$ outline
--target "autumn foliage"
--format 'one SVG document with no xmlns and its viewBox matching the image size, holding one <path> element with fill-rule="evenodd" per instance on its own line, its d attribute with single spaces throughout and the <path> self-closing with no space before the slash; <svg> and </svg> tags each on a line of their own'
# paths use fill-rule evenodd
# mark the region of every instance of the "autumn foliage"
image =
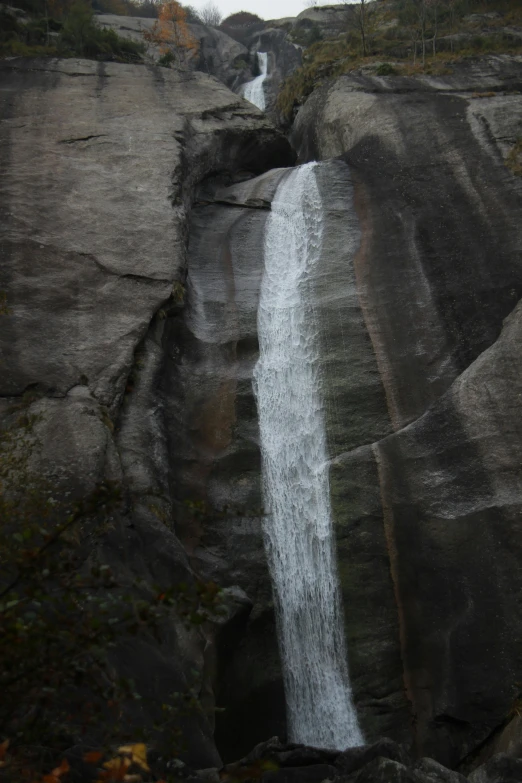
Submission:
<svg viewBox="0 0 522 783">
<path fill-rule="evenodd" d="M 175 0 L 171 0 L 161 5 L 158 15 L 158 19 L 150 30 L 143 35 L 148 42 L 158 46 L 162 55 L 172 54 L 180 67 L 185 65 L 189 59 L 197 53 L 199 46 L 197 39 L 193 36 L 188 26 L 186 10 Z"/>
</svg>

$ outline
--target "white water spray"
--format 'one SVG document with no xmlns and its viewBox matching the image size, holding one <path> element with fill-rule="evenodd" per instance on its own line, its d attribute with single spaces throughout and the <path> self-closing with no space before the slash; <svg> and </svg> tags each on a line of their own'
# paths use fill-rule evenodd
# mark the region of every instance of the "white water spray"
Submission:
<svg viewBox="0 0 522 783">
<path fill-rule="evenodd" d="M 260 75 L 255 78 L 244 86 L 243 91 L 243 95 L 248 101 L 257 106 L 260 110 L 264 111 L 266 106 L 263 84 L 267 76 L 268 60 L 268 54 L 263 52 L 258 52 L 257 56 L 260 69 Z"/>
<path fill-rule="evenodd" d="M 319 345 L 311 294 L 311 276 L 320 259 L 322 239 L 322 206 L 313 163 L 295 169 L 279 184 L 266 225 L 264 250 L 265 268 L 261 289 L 258 320 L 260 357 L 254 371 L 254 383 L 259 413 L 265 502 L 268 514 L 264 527 L 265 545 L 274 588 L 285 685 L 290 740 L 324 748 L 343 749 L 364 743 L 351 698 L 332 526 L 325 426 L 320 394 Z"/>
</svg>

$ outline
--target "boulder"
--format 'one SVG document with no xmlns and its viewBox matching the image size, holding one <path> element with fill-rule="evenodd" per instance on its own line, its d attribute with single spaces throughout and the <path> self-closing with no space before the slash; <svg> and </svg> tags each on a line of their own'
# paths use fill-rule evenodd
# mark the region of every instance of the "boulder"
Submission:
<svg viewBox="0 0 522 783">
<path fill-rule="evenodd" d="M 348 776 L 367 765 L 375 759 L 388 759 L 407 767 L 410 762 L 408 754 L 402 746 L 387 738 L 384 738 L 368 746 L 347 749 L 338 755 L 335 764 L 338 774 L 342 776 Z"/>
<path fill-rule="evenodd" d="M 194 61 L 195 68 L 214 76 L 233 90 L 245 77 L 238 65 L 249 61 L 249 53 L 246 47 L 219 29 L 200 24 L 190 24 L 190 30 L 199 43 L 199 50 Z"/>
<path fill-rule="evenodd" d="M 410 769 L 417 783 L 466 783 L 467 778 L 455 771 L 450 770 L 432 759 L 428 758 L 423 758 L 416 762 Z"/>
<path fill-rule="evenodd" d="M 382 757 L 376 757 L 362 768 L 354 775 L 352 775 L 348 778 L 341 778 L 342 783 L 418 783 L 406 767 L 398 762 Z"/>
<path fill-rule="evenodd" d="M 472 783 L 519 783 L 522 779 L 522 759 L 513 758 L 504 753 L 499 753 L 470 774 L 468 780 Z"/>
<path fill-rule="evenodd" d="M 489 738 L 487 742 L 480 748 L 479 752 L 466 761 L 463 767 L 464 771 L 472 770 L 484 763 L 496 754 L 503 753 L 515 758 L 522 758 L 522 715 L 515 714 Z"/>
<path fill-rule="evenodd" d="M 329 765 L 323 764 L 313 764 L 301 767 L 285 767 L 278 770 L 264 773 L 261 779 L 264 783 L 321 783 L 327 780 L 332 780 L 335 773 L 335 768 Z"/>
</svg>

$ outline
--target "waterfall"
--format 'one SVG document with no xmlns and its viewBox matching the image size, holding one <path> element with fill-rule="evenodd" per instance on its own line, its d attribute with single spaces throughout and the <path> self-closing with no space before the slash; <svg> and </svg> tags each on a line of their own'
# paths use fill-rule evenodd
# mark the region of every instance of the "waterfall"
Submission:
<svg viewBox="0 0 522 783">
<path fill-rule="evenodd" d="M 313 163 L 292 170 L 279 184 L 266 225 L 264 248 L 265 267 L 260 296 L 258 323 L 260 357 L 254 371 L 254 384 L 259 414 L 265 507 L 264 539 L 275 595 L 278 630 L 283 666 L 290 740 L 324 748 L 343 749 L 364 743 L 351 698 L 332 525 L 326 434 L 320 394 L 319 360 L 320 352 L 311 291 L 312 277 L 320 261 L 322 238 L 322 206 Z"/>
<path fill-rule="evenodd" d="M 243 94 L 246 100 L 257 106 L 260 110 L 265 111 L 265 98 L 263 84 L 267 76 L 268 58 L 267 53 L 262 52 L 258 52 L 257 55 L 259 66 L 261 71 L 260 75 L 244 85 Z"/>
</svg>

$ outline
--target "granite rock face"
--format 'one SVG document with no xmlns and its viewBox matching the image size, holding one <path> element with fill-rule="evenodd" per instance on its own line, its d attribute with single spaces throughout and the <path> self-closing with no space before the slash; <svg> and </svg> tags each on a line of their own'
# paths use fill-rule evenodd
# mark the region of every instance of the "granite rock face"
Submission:
<svg viewBox="0 0 522 783">
<path fill-rule="evenodd" d="M 268 76 L 264 84 L 266 103 L 266 114 L 274 121 L 279 121 L 279 115 L 276 105 L 276 99 L 283 80 L 294 70 L 302 64 L 301 47 L 291 42 L 287 35 L 287 30 L 274 26 L 269 22 L 252 25 L 252 32 L 242 30 L 237 40 L 218 28 L 192 23 L 188 25 L 191 33 L 198 42 L 198 52 L 189 58 L 187 65 L 191 70 L 201 71 L 215 77 L 239 94 L 244 83 L 254 78 L 252 72 L 258 51 L 268 52 Z M 156 20 L 152 18 L 128 17 L 109 14 L 99 14 L 95 17 L 98 25 L 105 29 L 112 29 L 120 36 L 141 43 L 147 43 L 146 59 L 153 63 L 159 59 L 160 53 L 158 47 L 145 41 L 144 34 L 150 31 Z"/>
<path fill-rule="evenodd" d="M 213 75 L 232 89 L 244 78 L 244 70 L 239 66 L 248 61 L 249 57 L 248 49 L 240 43 L 216 28 L 197 24 L 191 24 L 190 29 L 195 38 L 199 41 L 199 51 L 194 63 L 196 69 Z"/>
<path fill-rule="evenodd" d="M 284 699 L 270 584 L 263 551 L 259 437 L 250 377 L 258 352 L 256 314 L 263 263 L 264 226 L 274 192 L 295 155 L 267 119 L 214 78 L 201 73 L 81 61 L 2 60 L 0 292 L 7 292 L 8 315 L 2 315 L 0 401 L 2 415 L 29 390 L 42 448 L 34 461 L 61 485 L 86 494 L 101 477 L 121 481 L 129 498 L 128 511 L 106 545 L 109 559 L 129 576 L 169 580 L 213 579 L 225 588 L 227 611 L 214 627 L 186 633 L 173 621 L 168 645 L 122 652 L 121 664 L 160 700 L 167 687 L 182 688 L 194 667 L 201 672 L 203 706 L 227 708 L 216 716 L 215 738 L 225 760 L 245 754 L 255 742 L 285 731 Z M 474 754 L 507 720 L 521 679 L 520 538 L 521 395 L 522 185 L 504 163 L 521 130 L 522 59 L 498 57 L 444 77 L 342 77 L 314 92 L 298 115 L 293 138 L 302 161 L 318 158 L 317 179 L 325 210 L 322 261 L 313 281 L 330 460 L 330 478 L 352 686 L 362 728 L 368 742 L 387 735 L 451 767 Z M 345 767 L 346 778 L 455 781 L 432 762 L 416 769 L 401 754 L 381 752 L 360 769 Z M 201 714 L 187 725 L 189 762 L 196 767 L 219 766 L 212 720 Z M 330 767 L 333 759 L 310 752 L 307 766 Z M 299 768 L 294 748 L 284 748 L 288 770 Z"/>
<path fill-rule="evenodd" d="M 33 464 L 64 490 L 85 496 L 99 480 L 110 478 L 123 484 L 129 506 L 105 544 L 105 556 L 130 584 L 139 577 L 167 585 L 193 579 L 187 555 L 173 531 L 168 454 L 170 434 L 166 431 L 158 380 L 165 359 L 162 338 L 170 314 L 179 310 L 186 259 L 187 218 L 198 183 L 218 173 L 223 182 L 247 179 L 271 167 L 292 164 L 293 155 L 287 142 L 267 121 L 216 80 L 203 74 L 78 60 L 9 60 L 1 62 L 1 240 L 0 290 L 6 298 L 8 313 L 2 316 L 0 402 L 2 416 L 21 402 L 38 417 L 37 432 L 42 448 L 33 455 Z M 120 665 L 160 706 L 164 693 L 185 688 L 196 668 L 202 673 L 202 701 L 212 707 L 210 684 L 215 636 L 224 637 L 250 603 L 237 586 L 228 591 L 229 614 L 216 629 L 186 631 L 174 621 L 165 645 L 149 644 L 120 651 Z M 200 767 L 219 764 L 209 718 L 203 714 L 187 719 L 188 761 Z"/>
<path fill-rule="evenodd" d="M 332 491 L 337 510 L 339 557 L 353 680 L 358 704 L 364 706 L 366 689 L 358 677 L 369 667 L 378 673 L 371 640 L 382 624 L 379 603 L 387 593 L 384 585 L 375 586 L 384 571 L 391 575 L 399 635 L 385 634 L 402 662 L 404 691 L 411 708 L 416 750 L 453 765 L 484 741 L 509 713 L 520 676 L 519 650 L 522 627 L 520 608 L 520 462 L 520 341 L 522 280 L 522 183 L 504 163 L 519 134 L 522 117 L 522 58 L 496 57 L 463 68 L 452 76 L 419 79 L 342 77 L 315 92 L 298 114 L 293 137 L 301 160 L 341 157 L 350 168 L 361 240 L 352 262 L 358 302 L 375 369 L 371 374 L 383 405 L 370 409 L 368 395 L 356 394 L 341 420 L 343 427 L 365 414 L 359 431 L 341 455 L 332 450 Z M 343 376 L 327 372 L 325 388 Z M 375 543 L 384 532 L 384 548 L 369 550 Z M 345 323 L 344 340 L 350 346 L 351 331 Z M 331 427 L 331 442 L 337 437 L 339 425 Z"/>
<path fill-rule="evenodd" d="M 243 45 L 218 29 L 206 25 L 189 23 L 188 27 L 190 32 L 198 43 L 198 51 L 188 59 L 187 65 L 190 69 L 204 72 L 217 78 L 232 89 L 249 75 L 248 69 L 244 71 L 237 66 L 238 62 L 248 61 L 249 56 L 248 49 Z M 96 23 L 102 28 L 114 30 L 119 36 L 140 43 L 146 43 L 146 58 L 151 62 L 157 61 L 161 54 L 157 46 L 146 41 L 143 35 L 150 31 L 157 20 L 153 18 L 139 17 L 129 17 L 111 14 L 95 14 Z"/>
<path fill-rule="evenodd" d="M 285 734 L 284 698 L 275 630 L 270 581 L 264 556 L 261 525 L 260 459 L 257 415 L 252 389 L 252 370 L 257 357 L 257 304 L 262 272 L 263 231 L 270 203 L 283 171 L 275 169 L 253 180 L 225 188 L 211 182 L 200 189 L 191 214 L 186 283 L 186 306 L 177 316 L 167 319 L 164 341 L 167 358 L 162 383 L 168 432 L 173 433 L 169 450 L 173 493 L 181 507 L 178 535 L 196 572 L 223 585 L 235 584 L 245 591 L 252 604 L 234 626 L 234 639 L 219 639 L 217 645 L 215 692 L 218 706 L 226 708 L 226 713 L 217 715 L 216 738 L 227 759 L 245 754 L 257 740 L 275 733 Z M 183 514 L 183 502 L 202 502 L 213 512 L 195 526 L 193 514 Z"/>
</svg>

